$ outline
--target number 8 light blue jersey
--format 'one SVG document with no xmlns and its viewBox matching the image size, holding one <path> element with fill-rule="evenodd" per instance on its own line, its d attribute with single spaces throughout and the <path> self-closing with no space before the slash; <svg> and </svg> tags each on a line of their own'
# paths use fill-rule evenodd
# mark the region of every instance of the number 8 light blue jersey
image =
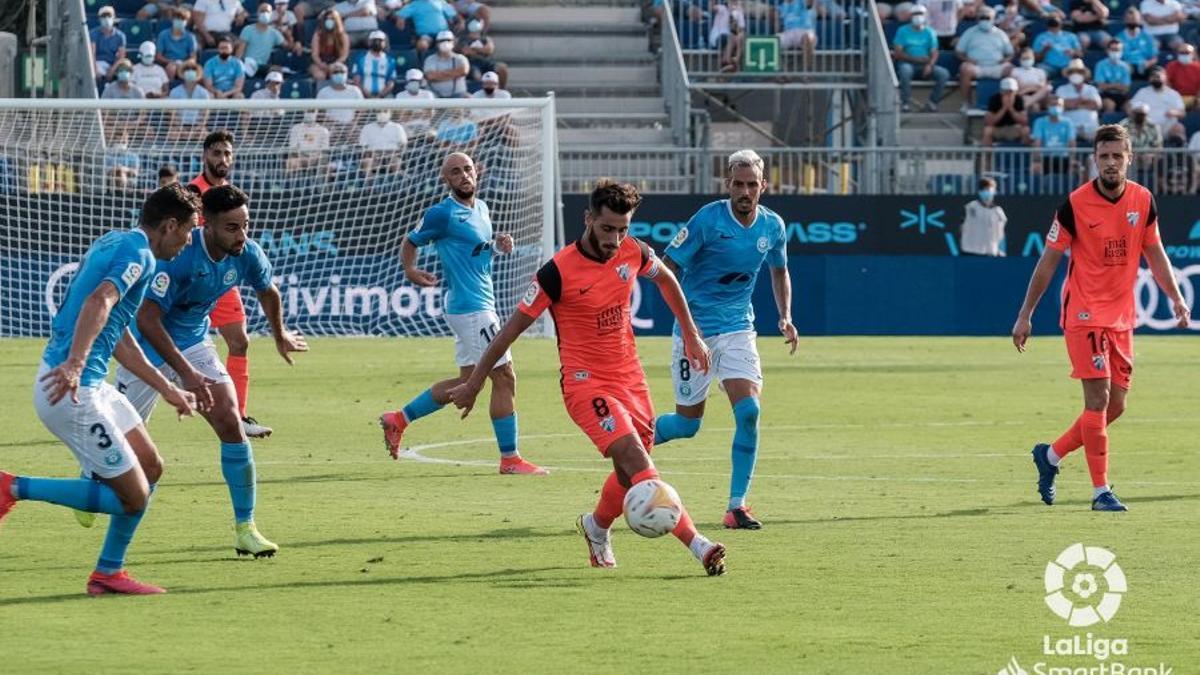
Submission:
<svg viewBox="0 0 1200 675">
<path fill-rule="evenodd" d="M 786 228 L 781 217 L 769 209 L 760 205 L 754 222 L 746 228 L 734 217 L 729 200 L 719 200 L 701 207 L 663 252 L 680 268 L 680 283 L 695 321 L 705 337 L 753 329 L 754 315 L 751 298 L 759 270 L 765 260 L 772 268 L 786 267 Z"/>
<path fill-rule="evenodd" d="M 44 363 L 53 368 L 61 364 L 69 355 L 76 324 L 85 301 L 105 281 L 113 283 L 120 297 L 88 354 L 80 379 L 81 386 L 93 386 L 103 381 L 107 375 L 108 365 L 116 345 L 133 319 L 145 295 L 149 279 L 154 274 L 156 262 L 145 233 L 141 228 L 130 231 L 113 231 L 102 236 L 94 242 L 85 255 L 52 324 L 52 337 L 43 354 Z"/>
</svg>

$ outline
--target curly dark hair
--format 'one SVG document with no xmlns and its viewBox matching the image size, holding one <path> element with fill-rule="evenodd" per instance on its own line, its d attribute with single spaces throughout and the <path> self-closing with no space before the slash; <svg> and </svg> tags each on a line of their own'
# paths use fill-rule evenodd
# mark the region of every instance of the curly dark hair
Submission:
<svg viewBox="0 0 1200 675">
<path fill-rule="evenodd" d="M 200 208 L 200 198 L 179 183 L 175 182 L 159 188 L 150 194 L 144 203 L 141 211 L 140 222 L 143 227 L 154 230 L 158 229 L 166 219 L 173 218 L 180 222 L 184 222 L 190 219 Z"/>
<path fill-rule="evenodd" d="M 603 207 L 607 207 L 612 212 L 620 215 L 624 215 L 633 211 L 641 204 L 642 198 L 635 186 L 629 183 L 619 183 L 609 178 L 602 178 L 597 183 L 590 196 L 589 208 L 593 215 L 599 215 Z"/>
<path fill-rule="evenodd" d="M 244 191 L 232 185 L 223 185 L 210 188 L 202 195 L 203 209 L 206 220 L 214 220 L 219 214 L 239 208 L 248 204 L 248 197 Z"/>
</svg>

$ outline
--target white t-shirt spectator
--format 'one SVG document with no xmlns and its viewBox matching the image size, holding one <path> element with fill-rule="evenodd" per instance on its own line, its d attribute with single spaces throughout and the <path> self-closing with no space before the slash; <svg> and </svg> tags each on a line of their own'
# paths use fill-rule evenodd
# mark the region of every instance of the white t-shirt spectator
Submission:
<svg viewBox="0 0 1200 675">
<path fill-rule="evenodd" d="M 1176 90 L 1164 85 L 1160 91 L 1155 91 L 1153 87 L 1144 87 L 1138 90 L 1131 100 L 1131 105 L 1145 103 L 1149 108 L 1147 116 L 1148 121 L 1158 126 L 1165 136 L 1174 120 L 1166 115 L 1169 110 L 1187 110 L 1182 97 Z"/>
<path fill-rule="evenodd" d="M 192 12 L 204 12 L 204 30 L 211 32 L 228 33 L 232 31 L 235 18 L 242 9 L 242 4 L 236 0 L 196 0 Z"/>
<path fill-rule="evenodd" d="M 364 126 L 360 132 L 359 145 L 368 150 L 377 151 L 401 151 L 407 146 L 407 136 L 403 126 L 393 121 L 389 121 L 381 126 L 378 122 L 373 122 Z"/>
<path fill-rule="evenodd" d="M 316 98 L 323 100 L 362 100 L 364 97 L 361 91 L 356 85 L 348 83 L 340 90 L 331 85 L 325 86 L 318 92 Z M 355 111 L 351 109 L 326 110 L 326 117 L 329 121 L 341 124 L 351 124 L 354 119 Z"/>
<path fill-rule="evenodd" d="M 1176 0 L 1166 0 L 1162 2 L 1155 0 L 1142 0 L 1139 8 L 1144 17 L 1166 17 L 1171 16 L 1183 9 L 1181 4 Z M 1180 23 L 1170 23 L 1158 25 L 1151 25 L 1147 22 L 1143 29 L 1146 33 L 1152 36 L 1175 35 L 1179 33 Z"/>
<path fill-rule="evenodd" d="M 345 0 L 336 4 L 335 8 L 343 18 L 344 29 L 348 32 L 357 32 L 370 31 L 378 29 L 377 8 L 374 0 Z M 369 10 L 368 14 L 361 16 L 350 16 L 351 13 L 365 9 Z"/>
<path fill-rule="evenodd" d="M 1078 130 L 1090 136 L 1099 125 L 1098 109 L 1102 102 L 1099 92 L 1092 84 L 1084 84 L 1081 89 L 1077 91 L 1074 85 L 1068 84 L 1060 85 L 1054 92 L 1065 102 L 1080 99 L 1093 100 L 1098 106 L 1097 110 L 1090 110 L 1081 108 L 1065 111 L 1064 116 L 1072 121 Z"/>
<path fill-rule="evenodd" d="M 740 4 L 732 7 L 723 3 L 714 5 L 712 23 L 709 38 L 709 47 L 715 49 L 719 47 L 720 37 L 732 34 L 731 23 L 735 23 L 738 27 L 741 34 L 745 35 L 746 27 L 746 21 L 744 12 Z"/>
<path fill-rule="evenodd" d="M 1028 68 L 1017 66 L 1011 72 L 1011 76 L 1018 82 L 1018 91 L 1023 91 L 1044 86 L 1047 82 L 1047 76 L 1046 71 L 1041 68 L 1034 66 Z"/>
<path fill-rule="evenodd" d="M 990 207 L 977 200 L 973 200 L 965 206 L 965 216 L 961 232 L 961 248 L 964 253 L 989 256 L 1004 256 L 1005 252 L 1000 250 L 1000 243 L 1004 240 L 1007 217 L 1002 208 L 993 203 Z"/>
<path fill-rule="evenodd" d="M 133 64 L 132 75 L 132 81 L 145 92 L 157 96 L 163 96 L 164 87 L 169 81 L 165 71 L 159 64 L 153 64 L 148 66 L 141 63 Z"/>
<path fill-rule="evenodd" d="M 498 88 L 489 96 L 486 90 L 482 89 L 475 92 L 471 97 L 477 99 L 498 100 L 507 100 L 512 98 L 511 93 L 506 90 Z"/>
<path fill-rule="evenodd" d="M 250 97 L 251 100 L 279 100 L 278 94 L 272 91 L 268 87 L 265 86 L 253 92 Z M 284 115 L 285 111 L 281 109 L 262 109 L 251 111 L 251 117 L 280 117 Z"/>
<path fill-rule="evenodd" d="M 959 21 L 958 16 L 964 5 L 963 0 L 919 0 L 918 4 L 927 8 L 928 24 L 939 37 L 951 37 L 956 35 Z"/>
<path fill-rule="evenodd" d="M 428 89 L 421 89 L 414 93 L 409 93 L 407 89 L 403 89 L 393 97 L 402 100 L 434 100 L 436 97 L 434 93 Z"/>
<path fill-rule="evenodd" d="M 127 88 L 123 88 L 118 81 L 112 81 L 106 85 L 100 98 L 107 99 L 142 99 L 145 97 L 142 89 L 131 82 Z"/>
<path fill-rule="evenodd" d="M 293 125 L 289 133 L 288 145 L 290 149 L 302 152 L 315 152 L 328 149 L 330 144 L 330 131 L 318 123 L 301 122 Z"/>
<path fill-rule="evenodd" d="M 432 54 L 426 58 L 423 69 L 427 76 L 432 71 L 442 71 L 469 68 L 469 62 L 466 56 L 453 52 L 449 57 L 444 58 L 437 54 Z M 427 84 L 435 95 L 442 98 L 464 96 L 467 92 L 466 79 L 465 75 L 451 80 L 432 81 Z"/>
</svg>

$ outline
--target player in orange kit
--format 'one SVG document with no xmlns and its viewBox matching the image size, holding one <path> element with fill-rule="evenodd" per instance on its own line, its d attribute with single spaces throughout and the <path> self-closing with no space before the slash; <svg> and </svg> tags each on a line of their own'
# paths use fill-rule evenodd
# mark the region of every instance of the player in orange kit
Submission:
<svg viewBox="0 0 1200 675">
<path fill-rule="evenodd" d="M 580 240 L 559 251 L 539 272 L 513 315 L 494 338 L 466 381 L 449 392 L 454 404 L 468 414 L 489 372 L 509 347 L 548 308 L 555 320 L 561 364 L 560 381 L 567 413 L 615 467 L 604 484 L 595 512 L 581 516 L 577 525 L 587 540 L 591 564 L 596 567 L 615 567 L 609 530 L 623 509 L 624 496 L 632 485 L 658 476 L 649 454 L 654 438 L 654 411 L 636 349 L 631 322 L 630 297 L 639 275 L 653 281 L 679 322 L 686 356 L 701 371 L 708 371 L 708 354 L 675 277 L 644 243 L 628 236 L 629 224 L 641 198 L 634 186 L 603 180 L 594 188 L 585 217 L 586 230 Z M 724 574 L 725 547 L 698 533 L 685 509 L 673 534 L 685 544 L 710 576 Z"/>
<path fill-rule="evenodd" d="M 1060 460 L 1083 445 L 1094 488 L 1093 511 L 1127 511 L 1108 484 L 1108 426 L 1123 413 L 1133 371 L 1134 290 L 1140 259 L 1144 256 L 1156 281 L 1171 299 L 1178 327 L 1187 328 L 1190 312 L 1175 279 L 1172 266 L 1160 240 L 1155 199 L 1148 189 L 1125 178 L 1132 156 L 1129 134 L 1117 124 L 1100 127 L 1094 141 L 1094 158 L 1101 176 L 1075 190 L 1058 210 L 1047 236 L 1047 246 L 1031 278 L 1022 308 L 1011 333 L 1017 350 L 1024 353 L 1031 330 L 1032 313 L 1048 286 L 1063 255 L 1068 249 L 1072 252 L 1062 292 L 1060 319 L 1072 368 L 1071 377 L 1083 380 L 1084 412 L 1054 444 L 1036 444 L 1031 454 L 1039 473 L 1038 490 L 1044 503 L 1053 505 Z"/>
</svg>

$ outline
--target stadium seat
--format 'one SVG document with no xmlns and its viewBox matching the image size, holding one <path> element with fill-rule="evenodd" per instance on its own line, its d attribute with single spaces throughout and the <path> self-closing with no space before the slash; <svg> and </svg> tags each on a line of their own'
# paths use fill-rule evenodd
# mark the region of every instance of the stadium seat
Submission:
<svg viewBox="0 0 1200 675">
<path fill-rule="evenodd" d="M 84 0 L 84 6 L 85 12 L 90 18 L 96 15 L 100 8 L 109 4 L 106 0 Z"/>
<path fill-rule="evenodd" d="M 684 49 L 707 49 L 707 44 L 708 27 L 706 22 L 702 21 L 680 21 L 677 25 L 681 47 Z"/>
<path fill-rule="evenodd" d="M 135 17 L 138 11 L 140 11 L 145 4 L 147 4 L 146 0 L 108 0 L 110 1 L 101 3 L 97 6 L 97 10 L 106 4 L 111 5 L 114 9 L 118 17 Z"/>
<path fill-rule="evenodd" d="M 392 21 L 380 21 L 380 27 L 387 36 L 389 45 L 391 49 L 408 49 L 414 46 L 416 38 L 415 32 L 409 23 L 404 30 L 398 29 Z"/>
<path fill-rule="evenodd" d="M 1029 164 L 1031 156 L 1026 152 L 1017 152 L 1000 149 L 995 152 L 993 156 L 992 171 L 997 181 L 999 194 L 1029 194 L 1033 187 L 1030 178 L 1031 173 Z"/>
<path fill-rule="evenodd" d="M 422 67 L 415 49 L 404 49 L 402 50 L 392 50 L 391 54 L 394 56 L 398 77 L 403 77 L 404 71 L 410 68 L 420 68 Z"/>
<path fill-rule="evenodd" d="M 285 81 L 281 91 L 280 98 L 285 99 L 302 99 L 313 98 L 316 90 L 313 80 L 306 78 L 301 78 Z"/>
<path fill-rule="evenodd" d="M 127 50 L 133 52 L 137 50 L 141 43 L 148 40 L 153 42 L 156 38 L 155 25 L 155 21 L 128 21 L 122 23 L 122 30 L 126 34 L 127 42 Z"/>
<path fill-rule="evenodd" d="M 962 63 L 953 50 L 940 50 L 938 57 L 937 64 L 945 68 L 949 71 L 951 80 L 957 80 L 961 63 Z"/>
<path fill-rule="evenodd" d="M 929 190 L 932 195 L 951 195 L 970 194 L 974 191 L 975 175 L 949 174 L 935 174 L 930 179 Z"/>
<path fill-rule="evenodd" d="M 1183 124 L 1186 130 L 1187 136 L 1190 139 L 1193 134 L 1200 130 L 1200 111 L 1193 110 L 1188 112 L 1183 120 Z"/>
<path fill-rule="evenodd" d="M 887 43 L 889 47 L 893 45 L 896 32 L 901 24 L 897 21 L 893 19 L 888 20 L 883 22 L 883 27 Z"/>
<path fill-rule="evenodd" d="M 312 38 L 316 31 L 316 18 L 306 18 L 303 23 L 296 26 L 297 35 L 297 39 L 301 40 L 305 47 L 309 46 Z"/>
<path fill-rule="evenodd" d="M 202 49 L 197 60 L 198 63 L 202 69 L 207 62 L 218 55 L 217 49 L 213 48 L 209 48 L 207 49 Z"/>
<path fill-rule="evenodd" d="M 994 78 L 979 78 L 975 80 L 975 89 L 976 93 L 975 100 L 975 107 L 986 110 L 989 101 L 992 95 L 999 91 L 999 80 Z"/>
<path fill-rule="evenodd" d="M 1084 53 L 1083 60 L 1086 67 L 1094 73 L 1096 65 L 1107 57 L 1107 53 L 1106 50 L 1089 50 Z"/>
<path fill-rule="evenodd" d="M 844 49 L 847 45 L 846 27 L 843 21 L 838 19 L 829 19 L 819 18 L 816 22 L 816 30 L 818 37 L 818 49 Z"/>
<path fill-rule="evenodd" d="M 1111 112 L 1107 112 L 1101 113 L 1100 118 L 1101 124 L 1114 124 L 1118 123 L 1125 118 L 1124 112 L 1118 111 Z"/>
<path fill-rule="evenodd" d="M 957 28 L 955 37 L 960 37 L 968 30 L 976 25 L 976 21 L 972 20 L 966 20 L 959 22 Z"/>
<path fill-rule="evenodd" d="M 289 69 L 295 74 L 303 77 L 307 75 L 311 60 L 307 54 L 296 55 L 286 50 L 278 48 L 272 51 L 270 64 Z"/>
<path fill-rule="evenodd" d="M 265 84 L 265 79 L 259 79 L 245 78 L 243 88 L 243 93 L 246 98 L 248 98 L 256 91 L 262 88 Z"/>
</svg>

